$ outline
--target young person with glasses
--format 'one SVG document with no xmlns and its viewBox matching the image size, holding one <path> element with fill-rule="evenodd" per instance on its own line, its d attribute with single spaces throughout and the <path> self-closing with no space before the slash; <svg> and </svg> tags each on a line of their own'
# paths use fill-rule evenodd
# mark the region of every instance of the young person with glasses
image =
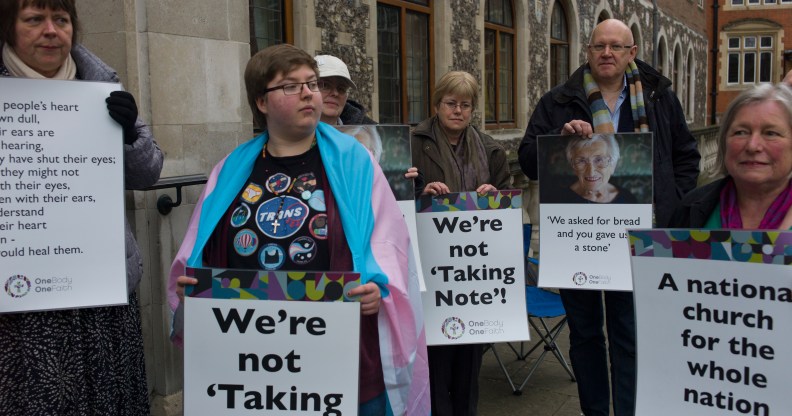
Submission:
<svg viewBox="0 0 792 416">
<path fill-rule="evenodd" d="M 416 276 L 408 270 L 409 240 L 406 224 L 382 171 L 365 148 L 353 138 L 318 120 L 322 112 L 318 67 L 310 55 L 292 45 L 280 44 L 262 50 L 251 58 L 244 73 L 248 100 L 257 125 L 264 130 L 262 134 L 239 146 L 214 168 L 193 214 L 181 247 L 172 266 L 168 289 L 169 304 L 178 317 L 185 285 L 196 285 L 197 279 L 184 276 L 185 267 L 203 267 L 295 271 L 353 271 L 361 274 L 362 285 L 349 291 L 349 296 L 360 296 L 361 311 L 360 344 L 359 415 L 408 414 L 428 414 L 428 386 L 421 300 Z M 174 343 L 181 344 L 181 333 L 173 336 Z"/>
<path fill-rule="evenodd" d="M 609 19 L 597 25 L 592 33 L 587 53 L 587 62 L 576 70 L 565 83 L 555 87 L 542 97 L 534 110 L 519 150 L 520 165 L 528 178 L 537 179 L 537 136 L 557 134 L 591 138 L 594 133 L 635 132 L 653 132 L 654 201 L 656 225 L 663 228 L 668 222 L 672 211 L 682 196 L 696 186 L 700 159 L 695 140 L 687 127 L 685 115 L 668 79 L 636 57 L 638 50 L 629 27 L 619 20 Z M 634 415 L 636 381 L 634 305 L 631 292 L 562 289 L 561 295 L 570 326 L 570 356 L 577 381 L 581 409 L 586 416 L 606 416 L 610 413 L 611 385 L 614 416 Z M 607 343 L 602 327 L 607 322 Z M 608 357 L 611 365 L 609 378 Z"/>
</svg>

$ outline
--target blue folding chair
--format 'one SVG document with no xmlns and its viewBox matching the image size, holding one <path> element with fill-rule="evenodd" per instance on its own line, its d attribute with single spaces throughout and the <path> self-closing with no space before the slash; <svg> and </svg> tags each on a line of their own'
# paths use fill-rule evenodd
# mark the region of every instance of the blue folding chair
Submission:
<svg viewBox="0 0 792 416">
<path fill-rule="evenodd" d="M 539 337 L 542 342 L 536 344 L 525 353 L 523 348 L 525 344 L 521 342 L 519 352 L 513 345 L 508 344 L 519 360 L 524 360 L 541 346 L 543 350 L 531 367 L 525 378 L 518 388 L 513 384 L 511 378 L 507 377 L 515 395 L 521 395 L 526 384 L 549 352 L 553 354 L 568 374 L 573 382 L 576 381 L 573 372 L 558 347 L 556 340 L 566 326 L 567 322 L 563 305 L 559 294 L 536 287 L 535 273 L 530 272 L 531 265 L 538 266 L 539 262 L 528 255 L 529 251 L 531 231 L 531 224 L 523 224 L 523 233 L 524 253 L 526 261 L 526 285 L 525 289 L 528 318 L 529 323 Z M 545 319 L 562 317 L 556 324 L 550 327 Z"/>
</svg>

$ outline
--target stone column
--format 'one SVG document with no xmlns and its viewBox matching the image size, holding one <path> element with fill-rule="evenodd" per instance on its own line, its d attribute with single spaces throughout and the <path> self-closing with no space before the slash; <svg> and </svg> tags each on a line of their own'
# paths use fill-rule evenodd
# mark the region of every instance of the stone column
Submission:
<svg viewBox="0 0 792 416">
<path fill-rule="evenodd" d="M 136 97 L 142 117 L 152 126 L 156 140 L 166 156 L 162 177 L 192 174 L 208 174 L 212 166 L 237 145 L 253 136 L 252 120 L 244 90 L 243 71 L 250 56 L 248 0 L 184 0 L 177 2 L 154 0 L 81 0 L 78 4 L 80 20 L 83 26 L 83 43 L 118 72 L 126 89 Z M 127 215 L 134 228 L 144 256 L 145 273 L 139 289 L 146 356 L 146 363 L 153 415 L 181 415 L 181 393 L 183 382 L 182 352 L 169 343 L 170 311 L 166 298 L 166 285 L 170 264 L 180 245 L 201 186 L 183 188 L 183 204 L 164 217 L 156 209 L 156 198 L 165 192 L 175 198 L 174 189 L 152 192 L 136 192 L 128 194 Z"/>
</svg>

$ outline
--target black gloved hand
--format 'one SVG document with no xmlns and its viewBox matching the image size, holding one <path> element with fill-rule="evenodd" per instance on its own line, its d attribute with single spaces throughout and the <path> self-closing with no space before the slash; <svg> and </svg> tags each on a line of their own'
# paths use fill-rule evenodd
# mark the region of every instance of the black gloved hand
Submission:
<svg viewBox="0 0 792 416">
<path fill-rule="evenodd" d="M 133 95 L 125 91 L 112 91 L 106 101 L 109 114 L 123 129 L 124 143 L 130 145 L 136 141 L 138 136 L 135 124 L 138 117 L 138 109 Z"/>
</svg>

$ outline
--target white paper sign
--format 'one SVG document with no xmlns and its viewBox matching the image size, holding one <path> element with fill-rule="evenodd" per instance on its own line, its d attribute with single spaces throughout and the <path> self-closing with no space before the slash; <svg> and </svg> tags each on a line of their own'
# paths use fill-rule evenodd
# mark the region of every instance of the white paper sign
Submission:
<svg viewBox="0 0 792 416">
<path fill-rule="evenodd" d="M 521 197 L 518 191 L 503 191 L 484 196 L 484 202 L 495 208 L 505 202 L 503 195 L 511 195 L 509 203 L 497 209 L 477 209 L 465 210 L 465 200 L 477 199 L 476 193 L 450 194 L 439 199 L 448 203 L 446 211 L 422 212 L 417 213 L 417 226 L 426 291 L 422 293 L 428 345 L 487 343 L 529 339 L 525 295 L 522 228 Z"/>
<path fill-rule="evenodd" d="M 633 285 L 629 260 L 628 243 L 626 228 L 650 227 L 652 223 L 652 204 L 540 204 L 541 225 L 540 229 L 541 261 L 539 268 L 539 287 L 605 290 L 631 290 Z"/>
<path fill-rule="evenodd" d="M 792 270 L 788 254 L 792 245 L 792 232 L 774 232 L 656 230 L 630 232 L 634 247 L 632 261 L 637 333 L 637 398 L 635 414 L 644 416 L 677 415 L 717 416 L 728 415 L 788 415 L 792 405 L 790 392 L 792 360 L 789 350 L 792 343 Z"/>
<path fill-rule="evenodd" d="M 653 162 L 652 133 L 618 133 L 614 134 L 595 134 L 590 138 L 571 135 L 550 135 L 538 137 L 538 178 L 540 182 L 539 203 L 539 235 L 541 259 L 538 283 L 539 287 L 629 291 L 632 287 L 631 274 L 627 245 L 627 228 L 652 228 Z"/>
<path fill-rule="evenodd" d="M 357 414 L 358 390 L 360 308 L 358 302 L 320 302 L 189 298 L 185 301 L 184 395 L 185 415 L 282 415 Z"/>
<path fill-rule="evenodd" d="M 36 80 L 0 77 L 0 212 L 0 283 L 4 289 L 0 296 L 0 312 L 44 310 L 122 304 L 127 302 L 124 215 L 124 169 L 122 132 L 120 126 L 110 118 L 105 101 L 110 92 L 120 88 L 119 84 L 71 81 Z"/>
</svg>

